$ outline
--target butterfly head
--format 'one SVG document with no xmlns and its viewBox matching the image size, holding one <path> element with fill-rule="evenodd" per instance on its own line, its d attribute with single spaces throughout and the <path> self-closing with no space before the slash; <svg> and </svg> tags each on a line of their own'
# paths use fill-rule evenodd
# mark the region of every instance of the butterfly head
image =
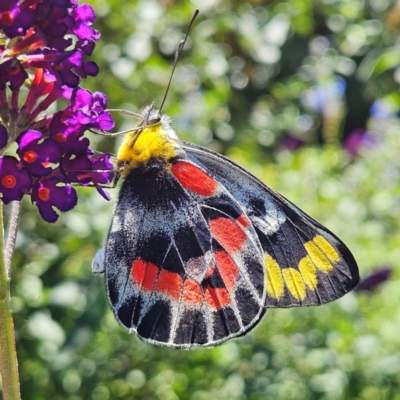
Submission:
<svg viewBox="0 0 400 400">
<path fill-rule="evenodd" d="M 161 122 L 163 115 L 162 115 L 160 110 L 159 110 L 155 108 L 154 107 L 152 103 L 151 105 L 144 107 L 140 114 L 141 115 L 143 119 L 143 123 L 147 126 L 155 125 L 161 123 Z"/>
<path fill-rule="evenodd" d="M 137 116 L 140 121 L 137 127 L 133 128 L 130 132 L 127 133 L 117 153 L 116 167 L 121 170 L 121 175 L 127 175 L 134 169 L 142 166 L 154 159 L 161 159 L 167 162 L 172 158 L 176 156 L 177 146 L 177 137 L 171 126 L 171 120 L 167 115 L 163 114 L 151 104 L 143 109 Z"/>
<path fill-rule="evenodd" d="M 166 134 L 170 139 L 177 139 L 177 136 L 173 129 L 172 129 L 170 117 L 165 114 L 161 113 L 161 111 L 153 106 L 153 103 L 143 108 L 139 115 L 143 118 L 139 126 L 139 130 L 141 127 L 142 129 L 139 134 L 146 128 L 161 128 Z"/>
</svg>

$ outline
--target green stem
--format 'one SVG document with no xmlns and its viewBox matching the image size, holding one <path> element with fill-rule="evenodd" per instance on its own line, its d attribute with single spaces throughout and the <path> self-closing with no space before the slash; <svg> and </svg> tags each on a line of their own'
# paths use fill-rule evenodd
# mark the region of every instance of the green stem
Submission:
<svg viewBox="0 0 400 400">
<path fill-rule="evenodd" d="M 14 327 L 10 305 L 10 279 L 7 272 L 5 257 L 4 228 L 3 217 L 3 209 L 2 202 L 0 199 L 0 367 L 2 382 L 3 400 L 21 400 L 19 383 L 18 366 L 15 342 Z"/>
</svg>

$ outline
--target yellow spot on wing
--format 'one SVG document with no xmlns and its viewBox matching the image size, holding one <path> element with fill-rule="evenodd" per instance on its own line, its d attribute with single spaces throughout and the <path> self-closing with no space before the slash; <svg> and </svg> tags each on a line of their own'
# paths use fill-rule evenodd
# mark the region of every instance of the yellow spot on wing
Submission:
<svg viewBox="0 0 400 400">
<path fill-rule="evenodd" d="M 303 300 L 306 296 L 306 286 L 300 273 L 296 270 L 292 268 L 283 268 L 282 272 L 285 283 L 289 291 L 292 295 L 294 297 L 298 300 Z"/>
<path fill-rule="evenodd" d="M 317 269 L 324 273 L 328 273 L 334 269 L 332 263 L 340 261 L 340 256 L 334 248 L 326 239 L 319 235 L 315 237 L 312 241 L 307 242 L 304 246 L 309 256 Z"/>
<path fill-rule="evenodd" d="M 340 256 L 333 246 L 322 236 L 318 235 L 313 240 L 313 241 L 325 254 L 332 262 L 336 262 L 340 261 Z"/>
<path fill-rule="evenodd" d="M 266 268 L 267 286 L 267 292 L 272 298 L 278 299 L 282 297 L 284 293 L 284 282 L 279 264 L 269 255 L 265 253 L 264 258 Z"/>
<path fill-rule="evenodd" d="M 139 134 L 135 131 L 129 132 L 124 138 L 123 142 L 118 150 L 116 164 L 117 166 L 124 162 L 127 164 L 122 174 L 123 175 L 129 174 L 130 170 L 138 167 L 153 158 L 160 158 L 167 161 L 176 156 L 176 149 L 172 141 L 168 137 L 166 133 L 162 128 L 161 123 L 147 127 Z"/>
<path fill-rule="evenodd" d="M 303 279 L 306 284 L 311 290 L 315 290 L 317 286 L 318 281 L 316 268 L 309 256 L 305 256 L 299 263 L 298 267 L 301 275 Z"/>
</svg>

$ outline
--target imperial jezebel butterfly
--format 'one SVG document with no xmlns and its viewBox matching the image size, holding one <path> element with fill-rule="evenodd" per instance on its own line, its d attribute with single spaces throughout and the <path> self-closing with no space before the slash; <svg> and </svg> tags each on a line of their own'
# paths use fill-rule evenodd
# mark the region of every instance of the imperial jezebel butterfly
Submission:
<svg viewBox="0 0 400 400">
<path fill-rule="evenodd" d="M 165 346 L 185 348 L 200 346 L 214 346 L 232 338 L 243 335 L 257 324 L 267 308 L 320 305 L 339 298 L 355 287 L 359 279 L 357 264 L 348 248 L 331 232 L 234 162 L 210 150 L 179 140 L 172 128 L 170 119 L 152 106 L 148 106 L 135 116 L 140 119 L 140 124 L 126 135 L 116 157 L 116 165 L 124 178 L 109 232 L 103 247 L 97 254 L 93 264 L 93 272 L 104 273 L 110 305 L 120 324 L 147 342 Z"/>
</svg>

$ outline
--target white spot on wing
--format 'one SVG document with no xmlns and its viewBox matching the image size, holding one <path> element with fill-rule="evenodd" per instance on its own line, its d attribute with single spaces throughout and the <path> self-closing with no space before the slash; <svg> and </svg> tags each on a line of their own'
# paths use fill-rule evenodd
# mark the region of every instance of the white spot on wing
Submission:
<svg viewBox="0 0 400 400">
<path fill-rule="evenodd" d="M 262 231 L 266 235 L 275 233 L 286 220 L 286 215 L 281 212 L 277 209 L 267 209 L 268 213 L 263 217 L 251 216 L 251 220 L 254 225 Z"/>
<path fill-rule="evenodd" d="M 189 277 L 190 277 L 200 284 L 202 283 L 210 265 L 213 264 L 213 256 L 211 252 L 207 251 L 204 255 L 199 257 L 190 259 L 185 266 L 185 270 Z"/>
<path fill-rule="evenodd" d="M 100 274 L 104 273 L 104 260 L 105 256 L 104 252 L 104 248 L 102 248 L 98 250 L 92 262 L 92 273 L 95 274 Z"/>
</svg>

